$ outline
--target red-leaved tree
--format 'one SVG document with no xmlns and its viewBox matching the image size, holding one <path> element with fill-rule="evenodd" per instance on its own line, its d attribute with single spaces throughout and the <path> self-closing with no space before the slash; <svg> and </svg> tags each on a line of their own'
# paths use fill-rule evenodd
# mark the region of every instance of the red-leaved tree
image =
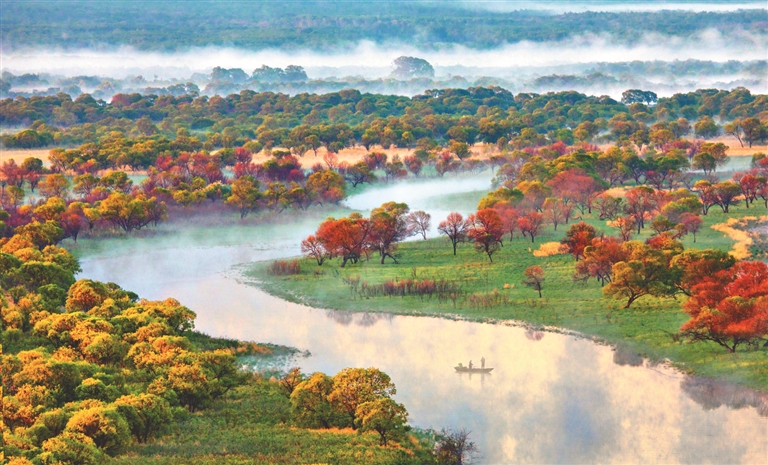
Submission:
<svg viewBox="0 0 768 465">
<path fill-rule="evenodd" d="M 504 232 L 501 220 L 497 212 L 492 209 L 489 208 L 480 210 L 475 214 L 469 215 L 467 220 L 468 228 L 467 234 L 474 244 L 477 251 L 482 252 L 488 255 L 490 261 L 492 262 L 492 255 L 500 249 Z"/>
<path fill-rule="evenodd" d="M 768 267 L 765 263 L 753 261 L 743 261 L 737 263 L 732 267 L 702 278 L 700 282 L 692 287 L 692 296 L 683 307 L 692 318 L 680 328 L 682 333 L 695 341 L 711 341 L 722 346 L 733 353 L 740 344 L 756 342 L 768 335 Z"/>
</svg>

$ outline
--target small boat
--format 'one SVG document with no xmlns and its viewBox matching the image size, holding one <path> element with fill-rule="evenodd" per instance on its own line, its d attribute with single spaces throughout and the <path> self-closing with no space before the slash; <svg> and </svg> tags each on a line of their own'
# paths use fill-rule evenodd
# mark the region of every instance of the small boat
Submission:
<svg viewBox="0 0 768 465">
<path fill-rule="evenodd" d="M 492 368 L 477 368 L 475 367 L 471 368 L 464 366 L 459 365 L 461 366 L 458 366 L 454 367 L 457 372 L 462 373 L 480 373 L 484 374 L 489 373 L 494 369 Z"/>
</svg>

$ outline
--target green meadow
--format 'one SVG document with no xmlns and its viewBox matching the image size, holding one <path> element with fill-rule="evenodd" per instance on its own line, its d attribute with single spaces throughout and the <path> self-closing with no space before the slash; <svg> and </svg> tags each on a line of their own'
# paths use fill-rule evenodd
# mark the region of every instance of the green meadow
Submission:
<svg viewBox="0 0 768 465">
<path fill-rule="evenodd" d="M 447 317 L 489 322 L 511 320 L 552 330 L 571 330 L 600 341 L 620 346 L 656 360 L 666 360 L 681 370 L 704 376 L 715 377 L 758 389 L 768 390 L 768 349 L 748 350 L 743 348 L 733 354 L 712 343 L 689 343 L 677 337 L 678 328 L 689 318 L 682 309 L 683 297 L 671 298 L 642 297 L 628 309 L 623 308 L 625 302 L 603 297 L 600 283 L 594 280 L 583 283 L 574 281 L 575 261 L 570 255 L 533 256 L 542 244 L 561 240 L 569 226 L 560 225 L 555 232 L 550 224 L 534 243 L 519 236 L 510 241 L 507 234 L 501 250 L 493 256 L 492 264 L 484 254 L 477 253 L 470 243 L 459 244 L 457 256 L 453 255 L 450 243 L 445 237 L 409 241 L 400 244 L 397 255 L 398 263 L 379 264 L 378 257 L 342 268 L 340 259 L 331 260 L 318 267 L 314 260 L 302 259 L 300 275 L 274 276 L 267 274 L 268 261 L 254 264 L 244 272 L 255 284 L 272 294 L 288 300 L 317 307 L 360 312 L 382 312 Z M 406 279 L 427 279 L 451 281 L 461 286 L 461 296 L 454 300 L 411 296 L 366 296 L 359 291 L 362 284 L 377 285 L 389 280 L 398 281 Z M 728 215 L 712 208 L 694 242 L 690 234 L 682 239 L 686 248 L 731 250 L 737 241 L 710 227 L 734 218 L 765 215 L 767 210 L 761 205 L 756 208 L 732 208 Z M 544 270 L 545 280 L 541 299 L 536 291 L 523 285 L 523 270 L 532 265 L 538 265 Z M 613 229 L 591 215 L 582 218 L 606 234 L 616 234 Z M 765 256 L 765 243 L 754 237 L 754 244 L 747 247 L 756 259 Z M 644 240 L 651 236 L 647 228 L 633 239 Z M 745 222 L 747 229 L 756 222 Z M 437 223 L 443 218 L 432 218 Z"/>
<path fill-rule="evenodd" d="M 427 440 L 421 441 L 412 436 L 401 444 L 393 443 L 387 447 L 378 446 L 378 436 L 375 432 L 361 434 L 351 429 L 303 429 L 289 426 L 290 402 L 277 383 L 261 379 L 237 388 L 202 412 L 192 413 L 180 410 L 165 435 L 150 443 L 132 445 L 126 453 L 111 460 L 115 464 L 169 465 L 194 463 L 224 465 L 247 464 L 285 464 L 330 463 L 344 465 L 365 463 L 385 465 L 434 463 L 429 451 L 432 444 Z"/>
</svg>

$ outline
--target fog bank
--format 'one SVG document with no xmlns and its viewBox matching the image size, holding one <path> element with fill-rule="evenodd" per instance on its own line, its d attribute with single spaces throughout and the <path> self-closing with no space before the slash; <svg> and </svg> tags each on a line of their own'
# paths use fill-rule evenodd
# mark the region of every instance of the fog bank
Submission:
<svg viewBox="0 0 768 465">
<path fill-rule="evenodd" d="M 2 69 L 17 73 L 49 72 L 70 75 L 99 75 L 120 78 L 132 75 L 157 76 L 165 78 L 184 78 L 196 72 L 209 72 L 213 67 L 240 68 L 249 72 L 263 65 L 283 67 L 293 64 L 308 68 L 341 68 L 369 78 L 376 78 L 388 74 L 392 60 L 403 55 L 416 56 L 426 59 L 436 68 L 454 66 L 477 67 L 516 68 L 528 66 L 551 66 L 600 62 L 614 62 L 662 60 L 668 61 L 694 59 L 724 62 L 730 60 L 760 60 L 768 57 L 768 34 L 757 35 L 733 30 L 727 37 L 716 30 L 707 30 L 691 39 L 655 34 L 649 34 L 630 44 L 608 35 L 585 35 L 561 41 L 541 42 L 524 41 L 489 50 L 477 50 L 462 46 L 453 46 L 438 50 L 421 50 L 407 44 L 380 45 L 365 40 L 349 50 L 326 52 L 306 49 L 289 52 L 272 49 L 253 51 L 234 48 L 205 47 L 174 53 L 138 51 L 131 47 L 103 50 L 62 51 L 49 49 L 7 53 L 3 55 Z"/>
</svg>

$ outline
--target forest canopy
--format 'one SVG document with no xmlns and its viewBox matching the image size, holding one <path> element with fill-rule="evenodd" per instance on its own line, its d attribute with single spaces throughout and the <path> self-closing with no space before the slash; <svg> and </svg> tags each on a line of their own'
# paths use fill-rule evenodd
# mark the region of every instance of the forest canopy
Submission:
<svg viewBox="0 0 768 465">
<path fill-rule="evenodd" d="M 177 50 L 195 46 L 227 46 L 251 49 L 268 48 L 325 48 L 354 45 L 363 40 L 378 43 L 409 41 L 414 46 L 432 49 L 454 44 L 477 48 L 488 48 L 524 40 L 537 42 L 554 41 L 585 34 L 612 34 L 624 42 L 632 43 L 651 33 L 688 37 L 708 29 L 716 29 L 727 35 L 736 29 L 760 34 L 764 27 L 764 16 L 749 10 L 726 12 L 693 12 L 689 11 L 552 13 L 541 11 L 518 11 L 504 12 L 462 7 L 462 2 L 377 2 L 374 8 L 370 3 L 307 1 L 280 2 L 264 1 L 239 2 L 236 9 L 224 1 L 139 2 L 123 1 L 97 2 L 81 1 L 42 2 L 4 1 L 2 41 L 4 50 L 20 49 L 37 46 L 53 46 L 71 49 L 105 46 L 130 46 L 143 50 Z"/>
</svg>

